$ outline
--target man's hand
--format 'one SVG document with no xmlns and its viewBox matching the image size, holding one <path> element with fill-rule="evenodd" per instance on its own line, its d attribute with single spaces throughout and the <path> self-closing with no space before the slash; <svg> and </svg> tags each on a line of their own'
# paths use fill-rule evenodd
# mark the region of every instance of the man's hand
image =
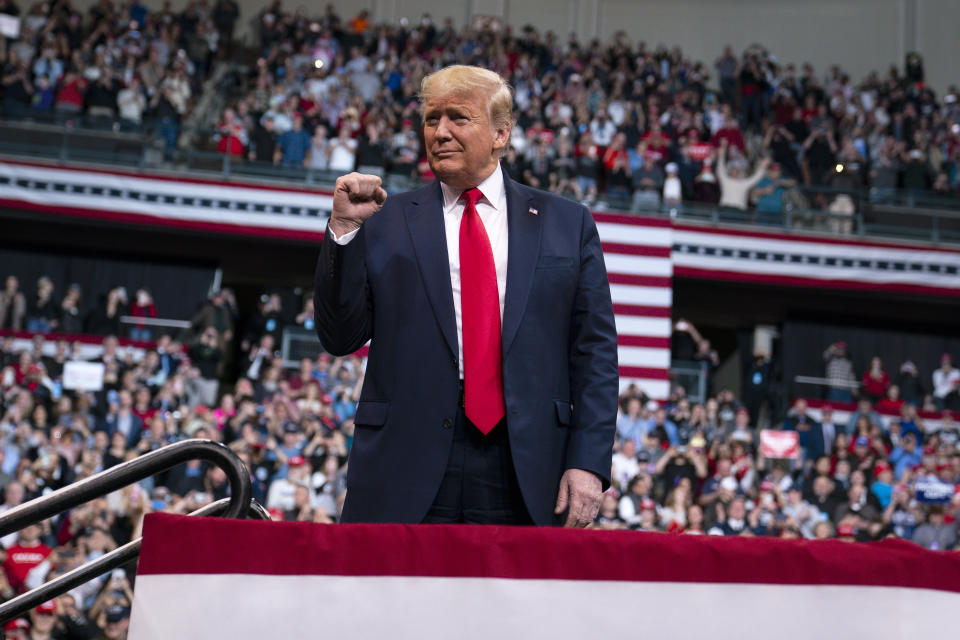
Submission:
<svg viewBox="0 0 960 640">
<path fill-rule="evenodd" d="M 600 508 L 602 483 L 598 477 L 592 473 L 581 469 L 567 469 L 561 478 L 556 506 L 554 514 L 559 514 L 568 509 L 568 515 L 564 527 L 585 528 L 594 521 Z"/>
<path fill-rule="evenodd" d="M 330 229 L 339 237 L 360 228 L 363 223 L 381 208 L 387 197 L 387 193 L 381 186 L 381 178 L 377 176 L 357 173 L 355 172 L 337 179 L 334 194 L 333 207 L 329 223 Z"/>
</svg>

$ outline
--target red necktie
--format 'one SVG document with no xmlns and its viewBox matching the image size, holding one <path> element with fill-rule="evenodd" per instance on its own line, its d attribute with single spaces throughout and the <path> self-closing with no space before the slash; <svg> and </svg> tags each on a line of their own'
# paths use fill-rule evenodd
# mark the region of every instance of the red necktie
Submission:
<svg viewBox="0 0 960 640">
<path fill-rule="evenodd" d="M 491 245 L 475 205 L 483 195 L 478 188 L 470 188 L 462 194 L 465 204 L 459 232 L 459 243 L 464 381 L 464 403 L 466 417 L 484 434 L 489 433 L 505 414 L 503 390 L 500 308 L 496 270 Z"/>
</svg>

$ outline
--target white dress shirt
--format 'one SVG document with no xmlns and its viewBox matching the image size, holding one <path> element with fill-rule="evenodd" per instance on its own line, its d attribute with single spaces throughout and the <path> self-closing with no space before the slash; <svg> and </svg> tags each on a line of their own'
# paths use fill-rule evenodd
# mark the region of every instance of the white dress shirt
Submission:
<svg viewBox="0 0 960 640">
<path fill-rule="evenodd" d="M 501 324 L 503 316 L 507 275 L 508 241 L 507 205 L 502 172 L 499 166 L 477 186 L 483 195 L 476 205 L 477 210 L 491 244 L 497 279 Z M 463 378 L 463 344 L 461 290 L 459 251 L 459 232 L 465 204 L 460 198 L 462 191 L 452 188 L 441 182 L 443 201 L 442 205 L 451 282 L 458 338 L 458 357 L 460 377 Z M 339 237 L 328 228 L 333 240 L 339 245 L 346 245 L 357 235 L 358 229 Z"/>
</svg>

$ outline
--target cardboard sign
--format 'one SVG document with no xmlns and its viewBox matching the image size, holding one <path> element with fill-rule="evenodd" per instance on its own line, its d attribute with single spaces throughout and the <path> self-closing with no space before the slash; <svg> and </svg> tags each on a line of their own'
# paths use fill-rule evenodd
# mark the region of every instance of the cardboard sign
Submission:
<svg viewBox="0 0 960 640">
<path fill-rule="evenodd" d="M 103 363 L 78 361 L 69 361 L 64 364 L 63 379 L 63 388 L 68 389 L 74 389 L 84 391 L 99 391 L 103 388 L 104 367 Z"/>
<path fill-rule="evenodd" d="M 800 454 L 799 449 L 799 434 L 794 431 L 760 430 L 760 442 L 761 454 L 766 458 L 793 459 L 798 459 Z"/>
</svg>

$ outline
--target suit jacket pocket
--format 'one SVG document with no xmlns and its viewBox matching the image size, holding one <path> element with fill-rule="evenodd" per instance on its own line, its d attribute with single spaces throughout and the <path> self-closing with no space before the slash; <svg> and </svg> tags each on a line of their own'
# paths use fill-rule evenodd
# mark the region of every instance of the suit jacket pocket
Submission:
<svg viewBox="0 0 960 640">
<path fill-rule="evenodd" d="M 570 426 L 572 421 L 572 409 L 569 401 L 559 400 L 553 400 L 556 408 L 558 422 L 562 426 Z"/>
<path fill-rule="evenodd" d="M 379 428 L 384 425 L 387 418 L 390 403 L 377 401 L 360 401 L 357 405 L 357 409 L 354 418 L 354 425 L 375 428 Z"/>
<path fill-rule="evenodd" d="M 537 269 L 548 269 L 571 268 L 574 266 L 574 258 L 566 256 L 550 255 L 541 255 L 537 263 Z"/>
</svg>

